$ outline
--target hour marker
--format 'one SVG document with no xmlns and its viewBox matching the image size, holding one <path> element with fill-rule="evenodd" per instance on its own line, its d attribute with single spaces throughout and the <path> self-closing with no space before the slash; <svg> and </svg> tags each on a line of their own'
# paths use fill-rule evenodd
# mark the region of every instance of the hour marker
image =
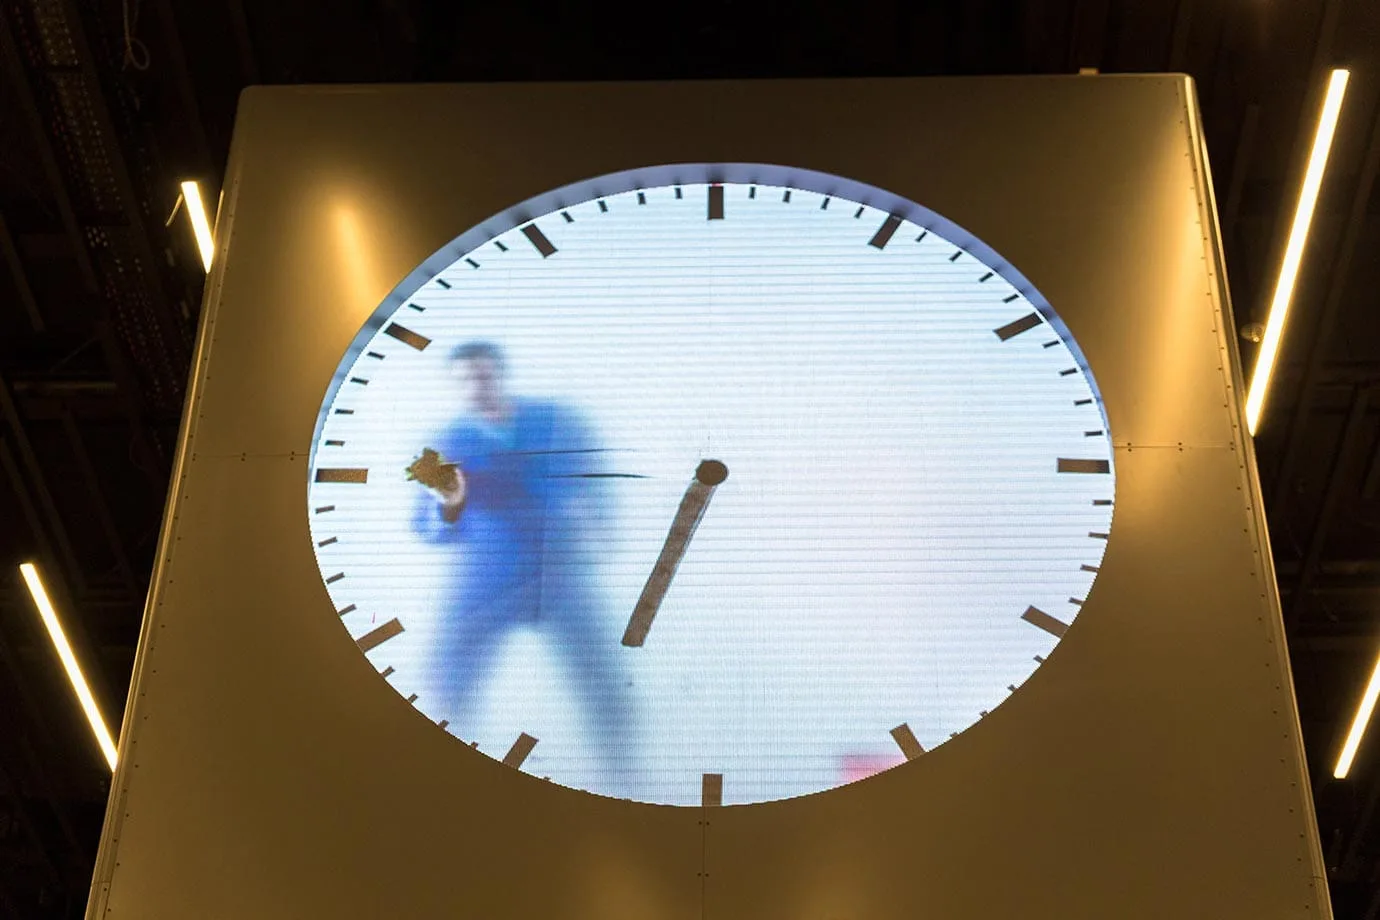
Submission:
<svg viewBox="0 0 1380 920">
<path fill-rule="evenodd" d="M 380 360 L 384 360 L 386 356 L 384 354 L 374 351 L 368 351 L 365 356 L 375 359 Z"/>
<path fill-rule="evenodd" d="M 1056 346 L 1060 344 L 1060 340 L 1054 340 L 1048 341 L 1042 344 L 1042 348 L 1051 348 Z"/>
<path fill-rule="evenodd" d="M 418 698 L 418 694 L 414 693 L 407 696 L 407 702 L 412 705 Z"/>
<path fill-rule="evenodd" d="M 1110 536 L 1106 533 L 1102 532 L 1089 532 L 1088 537 L 1096 539 L 1107 540 Z"/>
<path fill-rule="evenodd" d="M 677 186 L 674 189 L 674 196 L 677 200 L 681 200 L 683 197 L 683 191 L 681 187 Z"/>
<path fill-rule="evenodd" d="M 884 249 L 901 224 L 901 217 L 894 215 L 887 217 L 869 241 L 869 245 L 880 250 Z"/>
<path fill-rule="evenodd" d="M 1009 303 L 1014 301 L 1018 299 L 1021 295 L 1018 293 L 1014 293 L 1004 298 L 1003 299 L 1002 303 Z"/>
<path fill-rule="evenodd" d="M 472 258 L 466 258 L 465 260 L 467 264 L 476 269 L 480 267 L 480 264 Z"/>
<path fill-rule="evenodd" d="M 314 509 L 315 513 L 322 513 L 329 512 L 335 510 L 335 505 L 327 505 L 325 506 L 321 506 Z"/>
<path fill-rule="evenodd" d="M 522 228 L 522 232 L 544 258 L 548 258 L 558 250 L 534 223 Z"/>
<path fill-rule="evenodd" d="M 989 271 L 980 278 L 978 282 L 985 282 L 989 280 L 994 276 L 994 272 Z"/>
<path fill-rule="evenodd" d="M 702 807 L 718 807 L 722 805 L 723 775 L 706 773 L 702 775 Z"/>
<path fill-rule="evenodd" d="M 916 238 L 915 242 L 921 242 L 926 238 L 928 234 L 927 230 L 921 232 Z"/>
<path fill-rule="evenodd" d="M 1075 400 L 1074 405 L 1078 406 L 1089 405 L 1093 403 L 1093 399 L 1089 398 L 1085 398 L 1083 399 Z"/>
<path fill-rule="evenodd" d="M 368 632 L 356 640 L 361 651 L 366 653 L 390 639 L 395 637 L 404 631 L 403 627 L 399 620 L 394 618 Z"/>
<path fill-rule="evenodd" d="M 1068 629 L 1068 625 L 1043 611 L 1031 606 L 1020 617 L 1027 622 L 1057 637 L 1062 637 Z"/>
<path fill-rule="evenodd" d="M 601 213 L 608 213 L 608 206 L 604 200 L 599 200 L 598 205 Z"/>
<path fill-rule="evenodd" d="M 560 212 L 564 220 L 568 223 L 573 223 L 574 219 L 568 212 L 564 210 Z"/>
<path fill-rule="evenodd" d="M 994 330 L 995 334 L 1000 340 L 1005 341 L 1042 324 L 1042 319 L 1038 313 L 1031 313 L 1023 317 Z"/>
<path fill-rule="evenodd" d="M 1017 688 L 1016 687 L 1015 685 L 1008 685 L 1008 690 L 1011 692 L 1015 692 Z"/>
<path fill-rule="evenodd" d="M 339 408 L 334 410 L 334 414 L 343 415 L 353 415 L 355 410 Z"/>
<path fill-rule="evenodd" d="M 637 194 L 637 203 L 640 205 L 646 205 L 646 200 L 645 193 L 639 191 Z"/>
<path fill-rule="evenodd" d="M 1103 474 L 1110 473 L 1110 463 L 1106 460 L 1057 458 L 1057 471 L 1061 473 L 1078 473 Z"/>
<path fill-rule="evenodd" d="M 448 282 L 441 278 L 436 278 L 435 280 L 438 285 L 445 289 L 451 289 L 452 285 Z"/>
<path fill-rule="evenodd" d="M 345 442 L 343 440 L 333 439 L 328 439 L 324 442 L 324 446 L 344 446 Z"/>
<path fill-rule="evenodd" d="M 505 244 L 498 240 L 495 240 L 494 243 L 497 248 L 502 252 L 508 251 L 508 248 Z"/>
<path fill-rule="evenodd" d="M 414 303 L 409 303 L 408 306 L 412 309 L 418 312 L 424 312 L 425 308 L 421 306 Z"/>
<path fill-rule="evenodd" d="M 350 604 L 338 611 L 338 615 L 343 617 L 343 616 L 356 610 L 358 606 L 354 604 Z"/>
<path fill-rule="evenodd" d="M 325 581 L 326 584 L 331 584 L 343 579 L 345 576 L 343 572 L 339 572 L 326 578 Z"/>
<path fill-rule="evenodd" d="M 1094 499 L 1091 503 L 1095 506 L 1108 506 L 1112 505 L 1112 500 L 1108 499 Z"/>
<path fill-rule="evenodd" d="M 394 673 L 394 667 L 390 665 L 380 672 L 380 676 L 386 679 L 392 674 Z"/>
<path fill-rule="evenodd" d="M 448 727 L 450 721 L 443 719 L 437 723 L 439 728 L 442 730 L 446 730 Z"/>
<path fill-rule="evenodd" d="M 1077 606 L 1081 606 L 1084 602 L 1084 600 L 1071 597 L 1068 599 L 1069 603 L 1073 604 Z"/>
<path fill-rule="evenodd" d="M 822 210 L 827 210 L 829 204 L 831 199 L 830 197 L 825 197 L 822 202 L 820 208 Z"/>
<path fill-rule="evenodd" d="M 368 470 L 357 468 L 318 468 L 315 475 L 315 482 L 322 483 L 366 483 Z"/>
<path fill-rule="evenodd" d="M 1084 437 L 1096 437 L 1104 435 L 1105 432 L 1101 430 L 1088 430 L 1084 432 Z"/>
<path fill-rule="evenodd" d="M 756 193 L 756 187 L 752 185 L 749 189 L 749 196 L 748 194 L 749 199 L 755 199 Z"/>
<path fill-rule="evenodd" d="M 1045 662 L 1045 659 L 1039 655 L 1032 656 L 1036 662 L 1042 664 Z"/>
<path fill-rule="evenodd" d="M 539 740 L 525 732 L 520 734 L 502 760 L 504 765 L 514 768 L 520 768 Z"/>
<path fill-rule="evenodd" d="M 369 383 L 368 379 L 357 377 L 351 377 L 348 382 L 360 385 L 366 385 Z"/>
<path fill-rule="evenodd" d="M 949 259 L 950 262 L 955 262 L 959 258 L 962 253 L 961 250 L 954 253 Z"/>
<path fill-rule="evenodd" d="M 1073 367 L 1060 371 L 1060 376 L 1067 376 L 1075 374 L 1079 371 L 1077 367 Z"/>
<path fill-rule="evenodd" d="M 1099 567 L 1094 566 L 1086 564 L 1080 566 L 1080 571 L 1090 572 L 1095 574 L 1099 572 Z"/>
<path fill-rule="evenodd" d="M 890 733 L 907 760 L 914 760 L 925 752 L 907 722 L 903 723 L 891 729 Z"/>
<path fill-rule="evenodd" d="M 864 212 L 865 208 L 864 206 L 859 206 L 854 214 L 854 218 L 857 219 L 861 217 Z"/>
<path fill-rule="evenodd" d="M 708 188 L 708 220 L 723 220 L 725 211 L 724 195 L 725 191 L 723 186 L 715 185 Z"/>
<path fill-rule="evenodd" d="M 338 537 L 331 537 L 317 542 L 318 547 L 323 547 L 334 544 L 338 541 Z"/>
<path fill-rule="evenodd" d="M 419 351 L 423 350 L 430 344 L 431 340 L 411 330 L 396 323 L 391 323 L 382 330 L 387 335 L 410 346 Z"/>
<path fill-rule="evenodd" d="M 791 190 L 788 189 L 784 191 L 782 201 L 785 203 L 789 203 L 791 200 Z"/>
</svg>

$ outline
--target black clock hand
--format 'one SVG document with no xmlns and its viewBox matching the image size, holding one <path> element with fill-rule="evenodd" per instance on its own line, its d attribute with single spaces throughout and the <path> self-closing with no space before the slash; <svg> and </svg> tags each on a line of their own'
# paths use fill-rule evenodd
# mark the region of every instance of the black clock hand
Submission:
<svg viewBox="0 0 1380 920">
<path fill-rule="evenodd" d="M 716 488 L 727 478 L 728 470 L 725 464 L 716 460 L 707 460 L 700 463 L 681 501 L 660 554 L 636 604 L 622 639 L 622 645 L 630 647 L 643 647 L 650 628 L 685 552 L 702 518 Z"/>
</svg>

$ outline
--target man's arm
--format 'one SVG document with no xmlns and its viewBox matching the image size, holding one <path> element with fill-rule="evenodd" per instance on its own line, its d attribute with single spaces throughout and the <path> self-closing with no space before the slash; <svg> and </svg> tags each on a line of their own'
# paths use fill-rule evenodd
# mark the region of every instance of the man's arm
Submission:
<svg viewBox="0 0 1380 920">
<path fill-rule="evenodd" d="M 429 542 L 447 542 L 458 540 L 463 532 L 460 524 L 466 496 L 466 484 L 464 475 L 456 467 L 454 486 L 426 486 L 419 494 L 413 516 L 413 531 Z"/>
</svg>

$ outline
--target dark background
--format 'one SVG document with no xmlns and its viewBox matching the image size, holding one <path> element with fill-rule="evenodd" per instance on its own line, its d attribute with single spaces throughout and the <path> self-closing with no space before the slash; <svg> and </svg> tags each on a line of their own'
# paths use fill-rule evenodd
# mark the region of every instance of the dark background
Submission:
<svg viewBox="0 0 1380 920">
<path fill-rule="evenodd" d="M 1380 151 L 1380 3 L 1366 0 L 994 0 L 653 4 L 616 12 L 609 3 L 398 0 L 0 0 L 0 886 L 0 918 L 71 918 L 83 913 L 110 778 L 17 574 L 20 560 L 39 561 L 112 730 L 117 729 L 132 666 L 200 305 L 203 272 L 184 214 L 166 226 L 183 178 L 202 179 L 214 207 L 241 87 L 259 83 L 535 80 L 960 74 L 1187 71 L 1198 83 L 1238 325 L 1264 319 L 1329 67 L 1351 66 L 1353 76 L 1257 448 L 1334 910 L 1339 918 L 1380 918 L 1380 740 L 1368 738 L 1347 781 L 1330 780 L 1333 761 L 1380 647 L 1380 202 L 1373 185 Z M 1248 369 L 1255 349 L 1241 342 Z"/>
</svg>

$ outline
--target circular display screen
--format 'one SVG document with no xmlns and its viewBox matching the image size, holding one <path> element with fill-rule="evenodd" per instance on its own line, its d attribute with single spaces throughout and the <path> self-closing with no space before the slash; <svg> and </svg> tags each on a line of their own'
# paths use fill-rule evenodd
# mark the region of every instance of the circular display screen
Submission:
<svg viewBox="0 0 1380 920">
<path fill-rule="evenodd" d="M 320 570 L 341 622 L 385 682 L 456 739 L 539 778 L 604 795 L 662 804 L 751 803 L 828 790 L 922 755 L 961 733 L 1022 686 L 1074 621 L 1099 568 L 1113 515 L 1113 450 L 1095 384 L 1069 334 L 1029 282 L 964 230 L 915 204 L 849 180 L 776 166 L 672 166 L 611 176 L 551 192 L 461 236 L 394 293 L 346 353 L 323 408 L 314 443 L 308 509 Z"/>
</svg>

